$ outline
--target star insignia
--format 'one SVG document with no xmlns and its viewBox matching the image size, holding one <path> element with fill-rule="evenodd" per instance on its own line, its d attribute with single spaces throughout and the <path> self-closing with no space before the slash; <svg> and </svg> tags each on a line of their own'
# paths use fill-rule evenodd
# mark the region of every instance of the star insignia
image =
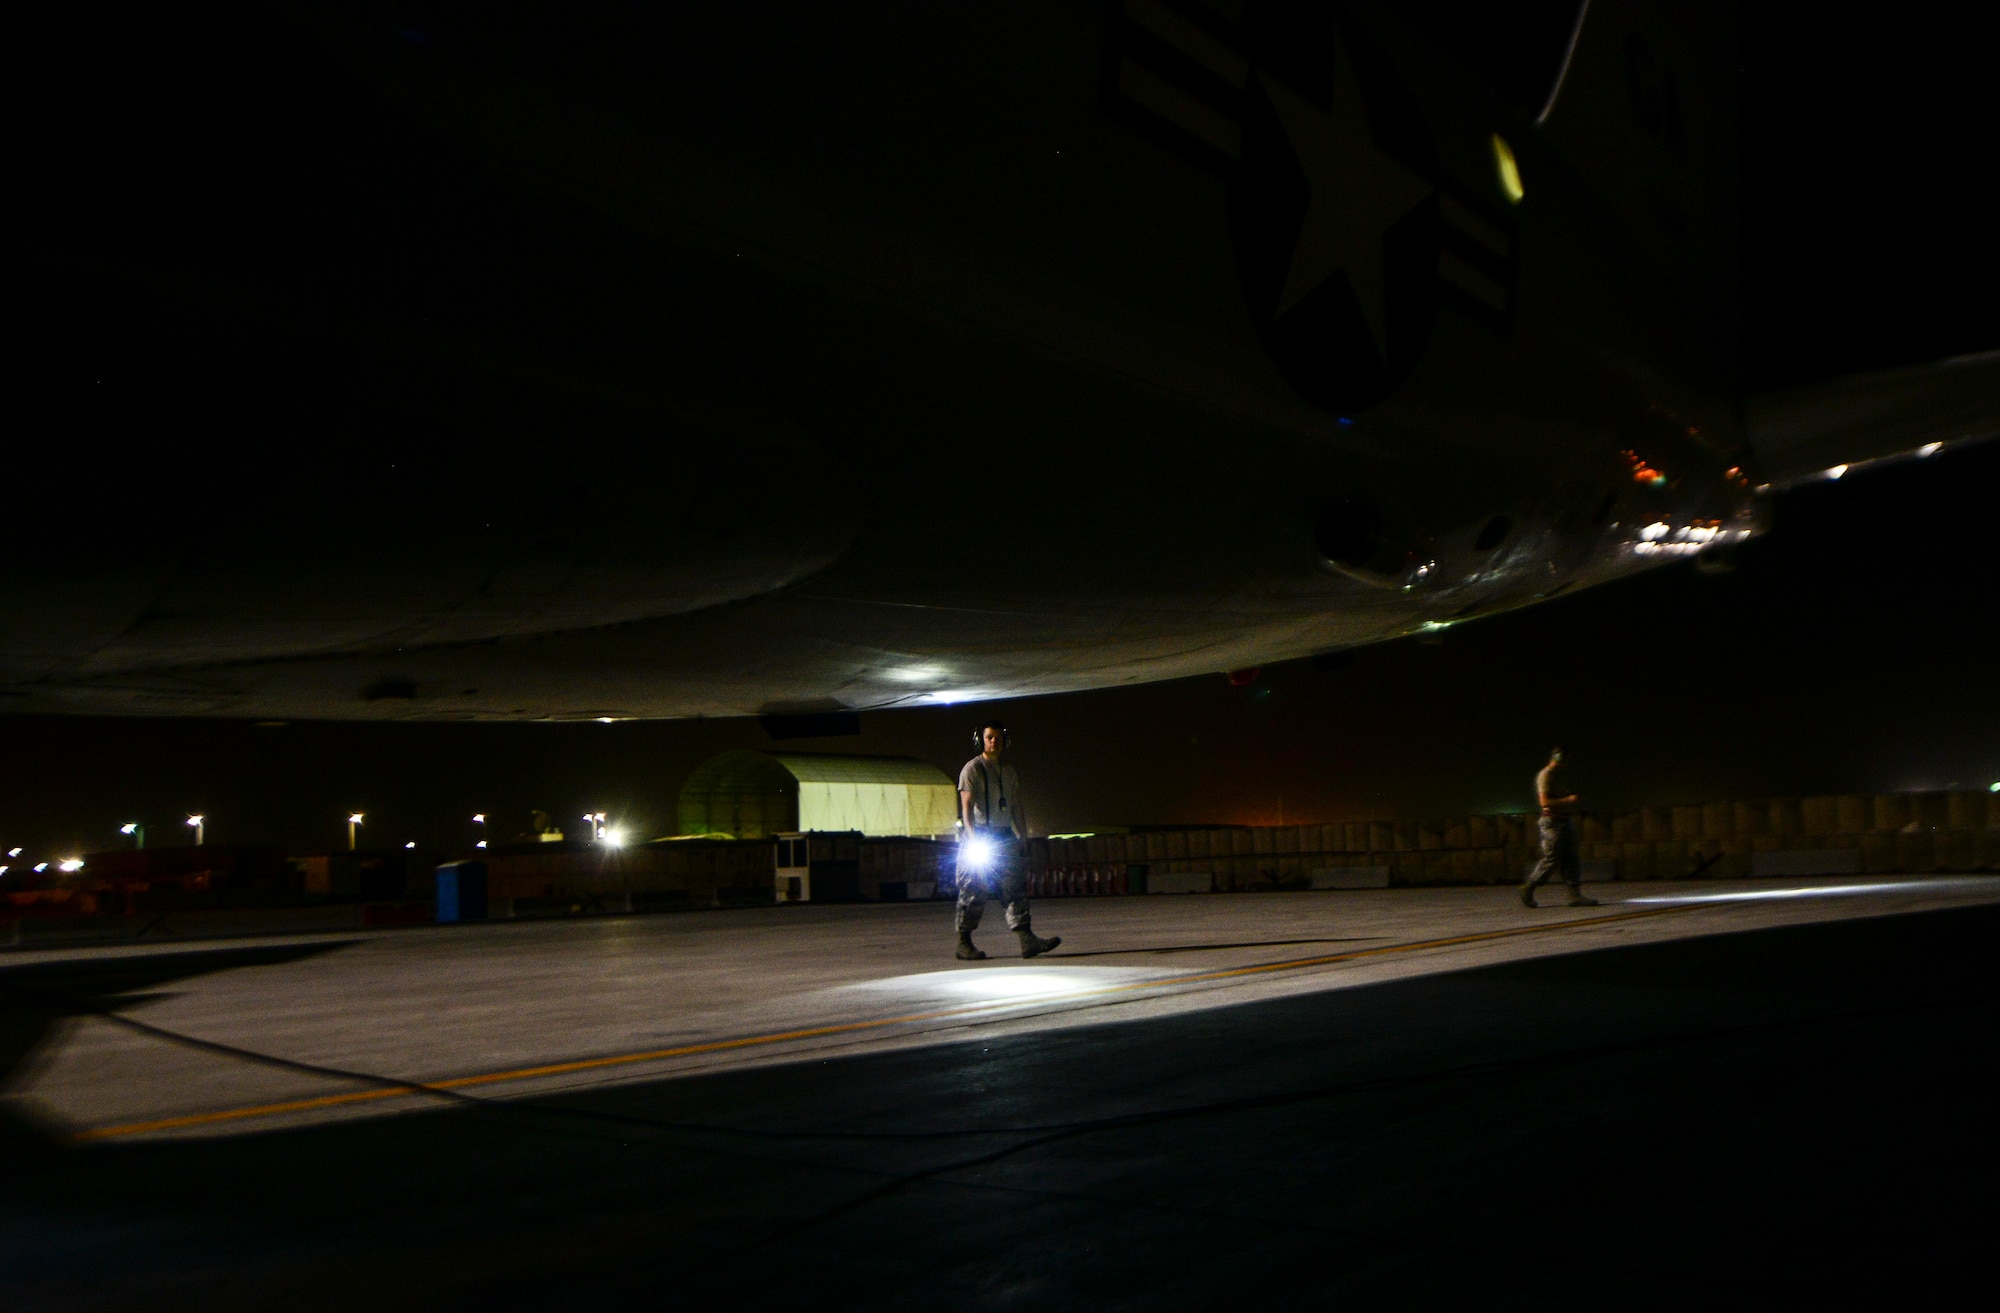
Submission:
<svg viewBox="0 0 2000 1313">
<path fill-rule="evenodd" d="M 1329 107 L 1315 105 L 1260 69 L 1256 75 L 1276 113 L 1311 192 L 1275 312 L 1279 317 L 1336 274 L 1344 274 L 1361 310 L 1379 357 L 1387 360 L 1387 263 L 1383 244 L 1389 229 L 1437 190 L 1435 185 L 1378 148 L 1369 130 L 1357 80 L 1343 48 L 1336 42 L 1332 101 Z"/>
</svg>

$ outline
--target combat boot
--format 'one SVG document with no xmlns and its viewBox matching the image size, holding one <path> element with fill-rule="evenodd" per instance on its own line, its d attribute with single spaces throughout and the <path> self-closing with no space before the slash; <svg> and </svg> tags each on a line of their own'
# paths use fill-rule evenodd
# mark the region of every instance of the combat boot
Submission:
<svg viewBox="0 0 2000 1313">
<path fill-rule="evenodd" d="M 1062 942 L 1060 936 L 1043 939 L 1036 936 L 1031 929 L 1024 927 L 1017 931 L 1021 946 L 1022 955 L 1024 959 L 1032 958 L 1053 950 Z"/>
<path fill-rule="evenodd" d="M 958 934 L 956 956 L 958 960 L 972 961 L 987 960 L 988 956 L 972 942 L 970 930 L 961 930 Z"/>
<path fill-rule="evenodd" d="M 1600 905 L 1597 900 L 1586 895 L 1577 887 L 1572 886 L 1567 906 L 1576 907 L 1587 907 Z"/>
<path fill-rule="evenodd" d="M 1520 898 L 1523 905 L 1528 908 L 1536 908 L 1538 905 L 1535 898 L 1533 885 L 1525 884 L 1520 888 Z"/>
</svg>

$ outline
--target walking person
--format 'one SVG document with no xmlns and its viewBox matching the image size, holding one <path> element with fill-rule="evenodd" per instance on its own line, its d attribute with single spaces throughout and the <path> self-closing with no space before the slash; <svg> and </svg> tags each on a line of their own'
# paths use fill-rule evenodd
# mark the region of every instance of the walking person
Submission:
<svg viewBox="0 0 2000 1313">
<path fill-rule="evenodd" d="M 1022 958 L 1032 958 L 1058 947 L 1061 937 L 1039 938 L 1032 931 L 1025 879 L 1025 847 L 1027 824 L 1017 769 L 1002 760 L 1009 738 L 1006 725 L 991 719 L 975 730 L 974 741 L 980 753 L 965 764 L 958 779 L 962 826 L 957 869 L 959 892 L 956 911 L 957 959 L 974 961 L 988 958 L 970 937 L 981 921 L 984 900 L 991 895 L 1002 902 L 1008 927 L 1018 935 Z"/>
<path fill-rule="evenodd" d="M 1538 823 L 1541 856 L 1521 888 L 1520 896 L 1525 907 L 1536 908 L 1535 889 L 1558 873 L 1570 888 L 1569 906 L 1596 906 L 1598 901 L 1583 894 L 1581 887 L 1582 874 L 1574 814 L 1580 802 L 1578 795 L 1569 789 L 1564 773 L 1562 748 L 1551 749 L 1548 762 L 1536 777 L 1536 790 L 1540 812 Z"/>
</svg>

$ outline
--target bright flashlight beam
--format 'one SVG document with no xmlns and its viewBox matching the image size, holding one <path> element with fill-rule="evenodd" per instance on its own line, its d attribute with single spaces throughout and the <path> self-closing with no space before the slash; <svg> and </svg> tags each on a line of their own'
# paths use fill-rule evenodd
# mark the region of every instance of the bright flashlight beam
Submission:
<svg viewBox="0 0 2000 1313">
<path fill-rule="evenodd" d="M 975 835 L 964 840 L 962 846 L 962 862 L 971 869 L 982 869 L 990 863 L 994 854 L 994 845 L 991 840 Z"/>
</svg>

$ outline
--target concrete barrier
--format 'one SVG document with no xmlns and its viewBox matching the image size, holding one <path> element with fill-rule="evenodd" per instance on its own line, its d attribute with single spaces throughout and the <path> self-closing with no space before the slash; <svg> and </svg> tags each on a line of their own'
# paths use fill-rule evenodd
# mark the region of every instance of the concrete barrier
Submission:
<svg viewBox="0 0 2000 1313">
<path fill-rule="evenodd" d="M 1785 850 L 1758 852 L 1751 854 L 1751 875 L 1756 876 L 1811 876 L 1860 874 L 1862 869 L 1861 854 L 1859 848 L 1832 848 L 1828 849 Z"/>
<path fill-rule="evenodd" d="M 1385 865 L 1322 868 L 1312 871 L 1309 878 L 1309 887 L 1316 890 L 1386 888 L 1390 885 L 1390 868 Z"/>
</svg>

